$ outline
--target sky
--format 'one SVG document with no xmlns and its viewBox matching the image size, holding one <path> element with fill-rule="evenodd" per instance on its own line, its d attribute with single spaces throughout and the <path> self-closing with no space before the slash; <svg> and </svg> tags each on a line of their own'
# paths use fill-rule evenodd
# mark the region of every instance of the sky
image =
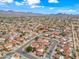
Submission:
<svg viewBox="0 0 79 59">
<path fill-rule="evenodd" d="M 25 12 L 29 12 L 36 13 L 49 14 L 55 14 L 59 13 L 72 14 L 79 14 L 79 0 L 0 0 L 0 10 L 11 10 Z"/>
</svg>

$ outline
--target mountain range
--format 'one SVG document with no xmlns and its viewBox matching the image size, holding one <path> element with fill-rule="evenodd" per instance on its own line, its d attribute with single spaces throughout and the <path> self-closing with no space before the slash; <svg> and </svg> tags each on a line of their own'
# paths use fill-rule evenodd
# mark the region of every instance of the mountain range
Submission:
<svg viewBox="0 0 79 59">
<path fill-rule="evenodd" d="M 22 12 L 10 10 L 6 11 L 2 10 L 0 10 L 0 17 L 9 16 L 19 17 L 24 16 L 22 17 L 31 16 L 39 16 L 50 15 L 48 16 L 52 15 L 56 15 L 63 16 L 67 16 L 68 15 L 69 17 L 69 14 L 58 13 L 56 14 L 42 14 L 29 12 Z"/>
</svg>

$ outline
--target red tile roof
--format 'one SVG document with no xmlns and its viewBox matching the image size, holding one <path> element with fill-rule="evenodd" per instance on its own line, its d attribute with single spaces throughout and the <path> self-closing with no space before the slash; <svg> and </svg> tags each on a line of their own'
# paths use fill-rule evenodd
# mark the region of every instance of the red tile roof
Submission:
<svg viewBox="0 0 79 59">
<path fill-rule="evenodd" d="M 69 45 L 67 44 L 64 45 L 64 50 L 66 55 L 65 59 L 70 59 L 69 55 L 70 53 Z"/>
</svg>

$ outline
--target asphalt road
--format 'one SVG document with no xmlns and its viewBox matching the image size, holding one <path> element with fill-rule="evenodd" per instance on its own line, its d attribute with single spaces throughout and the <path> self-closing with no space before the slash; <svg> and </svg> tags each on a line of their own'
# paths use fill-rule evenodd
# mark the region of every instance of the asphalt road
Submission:
<svg viewBox="0 0 79 59">
<path fill-rule="evenodd" d="M 39 35 L 38 35 L 31 39 L 27 39 L 31 41 L 26 42 L 26 44 L 25 44 L 18 49 L 14 51 L 9 53 L 2 57 L 0 57 L 0 59 L 5 59 L 6 57 L 11 55 L 15 53 L 16 52 L 17 52 L 23 48 L 34 40 L 34 38 L 41 35 L 40 33 Z M 30 57 L 32 57 L 31 55 Z"/>
<path fill-rule="evenodd" d="M 77 59 L 79 59 L 79 57 L 77 51 L 76 52 L 77 46 L 76 48 L 77 44 L 76 40 L 78 40 L 76 32 L 74 29 L 74 25 L 75 24 L 71 23 L 72 28 L 73 40 L 73 45 L 75 50 L 76 58 Z"/>
<path fill-rule="evenodd" d="M 52 55 L 54 54 L 55 50 L 57 47 L 58 42 L 54 42 L 53 45 L 52 43 L 49 51 L 47 54 L 45 59 L 52 59 Z"/>
<path fill-rule="evenodd" d="M 22 51 L 22 48 L 26 47 L 26 45 L 30 44 L 34 39 L 36 37 L 41 35 L 43 34 L 40 34 L 38 35 L 33 38 L 27 43 L 17 50 L 16 52 L 18 52 L 22 55 L 30 59 L 38 59 L 36 57 L 31 55 L 28 53 L 24 51 Z"/>
<path fill-rule="evenodd" d="M 27 58 L 32 59 L 37 59 L 37 58 L 24 51 L 21 50 L 23 49 L 18 49 L 20 50 L 16 51 Z"/>
</svg>

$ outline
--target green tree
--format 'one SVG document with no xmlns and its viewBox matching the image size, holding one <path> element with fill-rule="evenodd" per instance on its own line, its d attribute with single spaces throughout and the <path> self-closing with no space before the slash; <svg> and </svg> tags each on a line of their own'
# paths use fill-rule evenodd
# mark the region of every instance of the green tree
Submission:
<svg viewBox="0 0 79 59">
<path fill-rule="evenodd" d="M 30 52 L 34 49 L 30 46 L 26 47 L 28 48 L 25 48 L 26 53 L 27 52 Z"/>
</svg>

